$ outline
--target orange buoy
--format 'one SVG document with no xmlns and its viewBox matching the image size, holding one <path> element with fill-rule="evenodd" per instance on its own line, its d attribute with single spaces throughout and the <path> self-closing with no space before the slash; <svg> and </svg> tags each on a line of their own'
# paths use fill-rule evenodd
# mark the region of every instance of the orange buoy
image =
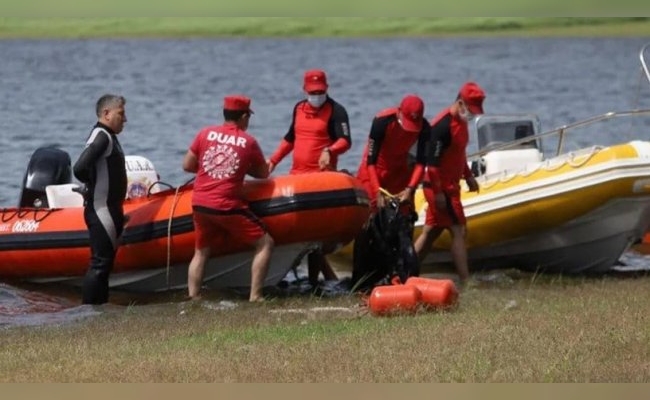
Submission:
<svg viewBox="0 0 650 400">
<path fill-rule="evenodd" d="M 424 305 L 430 308 L 446 308 L 455 304 L 458 297 L 458 291 L 453 281 L 449 279 L 436 279 L 417 277 L 409 277 L 404 285 L 417 287 L 421 294 L 421 300 Z"/>
<path fill-rule="evenodd" d="M 368 300 L 368 305 L 371 311 L 376 315 L 383 315 L 401 312 L 415 312 L 419 304 L 421 296 L 419 289 L 415 286 L 397 285 L 387 285 L 385 286 L 378 286 L 373 289 Z"/>
</svg>

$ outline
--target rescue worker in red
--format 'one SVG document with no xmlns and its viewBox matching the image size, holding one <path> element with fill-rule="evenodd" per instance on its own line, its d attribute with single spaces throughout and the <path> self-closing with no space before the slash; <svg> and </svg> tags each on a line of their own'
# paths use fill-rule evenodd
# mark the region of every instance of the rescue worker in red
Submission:
<svg viewBox="0 0 650 400">
<path fill-rule="evenodd" d="M 404 97 L 398 107 L 386 109 L 377 114 L 373 120 L 368 140 L 357 175 L 367 190 L 373 211 L 384 206 L 384 194 L 379 190 L 381 188 L 399 197 L 402 202 L 411 201 L 415 190 L 423 176 L 425 160 L 425 148 L 429 138 L 429 123 L 423 118 L 424 104 L 421 98 L 412 94 Z M 417 143 L 415 166 L 411 172 L 408 161 L 409 151 Z"/>
<path fill-rule="evenodd" d="M 226 235 L 234 242 L 248 244 L 255 249 L 251 269 L 251 285 L 249 298 L 251 302 L 263 300 L 263 286 L 274 245 L 274 241 L 262 221 L 251 212 L 242 193 L 245 176 L 249 175 L 256 178 L 267 178 L 270 172 L 262 151 L 256 139 L 246 132 L 252 112 L 250 108 L 251 99 L 242 95 L 225 96 L 223 106 L 224 124 L 207 126 L 198 132 L 185 155 L 183 162 L 183 169 L 188 172 L 196 173 L 192 198 L 193 220 L 195 231 L 195 251 L 188 270 L 188 289 L 190 298 L 198 300 L 204 275 L 205 265 L 211 254 L 211 239 L 218 236 Z"/>
<path fill-rule="evenodd" d="M 351 143 L 348 114 L 345 108 L 328 95 L 328 85 L 326 73 L 318 68 L 304 72 L 303 89 L 307 98 L 300 101 L 294 106 L 291 123 L 287 132 L 268 162 L 270 172 L 292 151 L 293 156 L 290 174 L 312 173 L 329 170 L 336 171 L 338 157 L 350 149 Z M 321 243 L 319 247 L 308 254 L 308 278 L 313 287 L 317 285 L 320 272 L 326 280 L 337 280 L 336 274 L 324 256 L 334 251 L 337 243 Z"/>
<path fill-rule="evenodd" d="M 448 230 L 452 238 L 450 252 L 461 283 L 465 283 L 469 277 L 469 272 L 466 245 L 466 221 L 460 193 L 460 180 L 464 179 L 470 192 L 479 192 L 479 186 L 467 164 L 466 149 L 469 140 L 468 131 L 468 124 L 476 115 L 483 114 L 483 103 L 485 96 L 483 89 L 474 82 L 466 82 L 460 89 L 455 102 L 445 109 L 431 121 L 431 144 L 427 159 L 426 171 L 423 186 L 423 191 L 428 205 L 425 225 L 414 245 L 419 261 L 423 260 L 434 242 L 444 230 Z"/>
<path fill-rule="evenodd" d="M 385 206 L 385 192 L 398 197 L 400 203 L 412 203 L 414 192 L 422 179 L 426 157 L 426 149 L 430 134 L 430 127 L 424 116 L 424 101 L 416 95 L 410 94 L 402 98 L 398 107 L 383 110 L 374 117 L 357 176 L 365 188 L 371 201 L 371 216 L 367 225 L 357 237 L 354 244 L 352 286 L 366 289 L 380 279 L 383 272 L 367 264 L 376 262 L 370 256 L 370 242 L 374 240 L 371 225 L 377 211 Z M 414 145 L 416 146 L 415 166 L 409 166 L 409 152 Z M 413 257 L 418 262 L 413 251 Z"/>
</svg>

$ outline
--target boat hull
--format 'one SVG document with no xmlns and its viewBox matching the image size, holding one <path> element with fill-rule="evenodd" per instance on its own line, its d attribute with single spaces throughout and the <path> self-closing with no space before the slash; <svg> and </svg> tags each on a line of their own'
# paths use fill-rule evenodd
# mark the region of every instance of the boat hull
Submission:
<svg viewBox="0 0 650 400">
<path fill-rule="evenodd" d="M 158 292 L 168 290 L 183 289 L 187 287 L 187 263 L 183 262 L 160 268 L 139 269 L 114 273 L 109 276 L 109 288 L 133 292 Z M 209 259 L 205 266 L 203 286 L 210 289 L 229 288 L 245 288 L 250 286 L 250 267 L 253 256 L 252 250 Z M 295 243 L 286 245 L 276 246 L 270 260 L 269 269 L 264 282 L 264 286 L 275 286 L 284 278 L 291 269 L 299 263 L 306 252 L 313 247 L 315 243 Z M 75 286 L 81 286 L 83 277 L 79 276 L 55 276 L 42 278 L 26 278 L 25 281 L 36 283 L 60 283 Z"/>
<path fill-rule="evenodd" d="M 513 239 L 484 246 L 476 246 L 468 249 L 468 259 L 473 270 L 504 268 L 518 268 L 523 270 L 554 273 L 602 273 L 611 270 L 623 252 L 627 250 L 648 228 L 650 217 L 650 198 L 646 197 L 616 199 L 596 209 L 557 227 L 520 236 Z M 436 264 L 451 264 L 452 260 L 448 251 L 437 248 L 423 261 L 422 272 L 434 269 Z"/>
<path fill-rule="evenodd" d="M 244 191 L 251 208 L 264 222 L 275 241 L 278 254 L 273 260 L 267 284 L 277 283 L 291 267 L 294 258 L 310 243 L 326 241 L 346 243 L 353 239 L 367 219 L 369 211 L 367 194 L 357 179 L 344 173 L 323 172 L 315 174 L 280 176 L 271 179 L 246 181 Z M 195 241 L 191 209 L 192 185 L 173 190 L 162 191 L 148 197 L 125 201 L 124 211 L 129 217 L 116 258 L 112 274 L 115 278 L 111 284 L 115 287 L 136 288 L 151 290 L 186 284 L 187 266 L 192 257 Z M 57 280 L 73 282 L 85 274 L 90 256 L 87 230 L 83 221 L 83 207 L 59 209 L 3 209 L 0 225 L 0 279 Z M 214 268 L 206 276 L 206 281 L 214 280 L 213 286 L 245 286 L 250 284 L 250 261 L 253 251 L 244 244 L 234 242 L 227 237 L 221 236 L 211 242 Z M 134 282 L 138 276 L 153 283 L 139 285 Z M 165 271 L 164 284 L 158 277 L 161 270 Z"/>
</svg>

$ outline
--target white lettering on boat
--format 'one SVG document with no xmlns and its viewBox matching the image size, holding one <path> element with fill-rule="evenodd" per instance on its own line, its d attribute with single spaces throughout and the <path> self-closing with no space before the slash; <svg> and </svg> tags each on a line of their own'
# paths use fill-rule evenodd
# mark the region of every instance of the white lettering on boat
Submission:
<svg viewBox="0 0 650 400">
<path fill-rule="evenodd" d="M 32 219 L 28 219 L 26 220 L 19 220 L 14 223 L 12 228 L 12 232 L 21 232 L 19 233 L 28 232 L 34 232 L 38 230 L 39 226 L 40 223 Z"/>
<path fill-rule="evenodd" d="M 10 229 L 10 224 L 4 223 L 5 224 L 0 224 L 0 232 L 8 232 Z"/>
<path fill-rule="evenodd" d="M 125 163 L 126 169 L 128 172 L 145 171 L 155 171 L 153 165 L 150 161 L 145 159 L 139 160 L 127 160 Z"/>
<path fill-rule="evenodd" d="M 221 132 L 210 131 L 207 136 L 207 141 L 216 141 L 221 144 L 231 145 L 233 146 L 242 147 L 242 148 L 246 147 L 246 139 L 242 137 L 238 137 L 230 135 L 225 134 Z"/>
</svg>

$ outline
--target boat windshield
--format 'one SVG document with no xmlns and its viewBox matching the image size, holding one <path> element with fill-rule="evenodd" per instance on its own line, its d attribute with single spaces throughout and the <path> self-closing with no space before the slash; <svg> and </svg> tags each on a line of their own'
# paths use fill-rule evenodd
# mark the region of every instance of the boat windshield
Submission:
<svg viewBox="0 0 650 400">
<path fill-rule="evenodd" d="M 519 141 L 516 146 L 509 147 L 509 149 L 522 148 L 534 148 L 541 149 L 540 139 L 533 139 L 526 141 L 520 141 L 520 139 L 534 136 L 540 132 L 540 125 L 539 118 L 533 114 L 522 114 L 518 115 L 484 115 L 477 117 L 476 128 L 479 150 L 486 150 L 512 142 Z"/>
</svg>

